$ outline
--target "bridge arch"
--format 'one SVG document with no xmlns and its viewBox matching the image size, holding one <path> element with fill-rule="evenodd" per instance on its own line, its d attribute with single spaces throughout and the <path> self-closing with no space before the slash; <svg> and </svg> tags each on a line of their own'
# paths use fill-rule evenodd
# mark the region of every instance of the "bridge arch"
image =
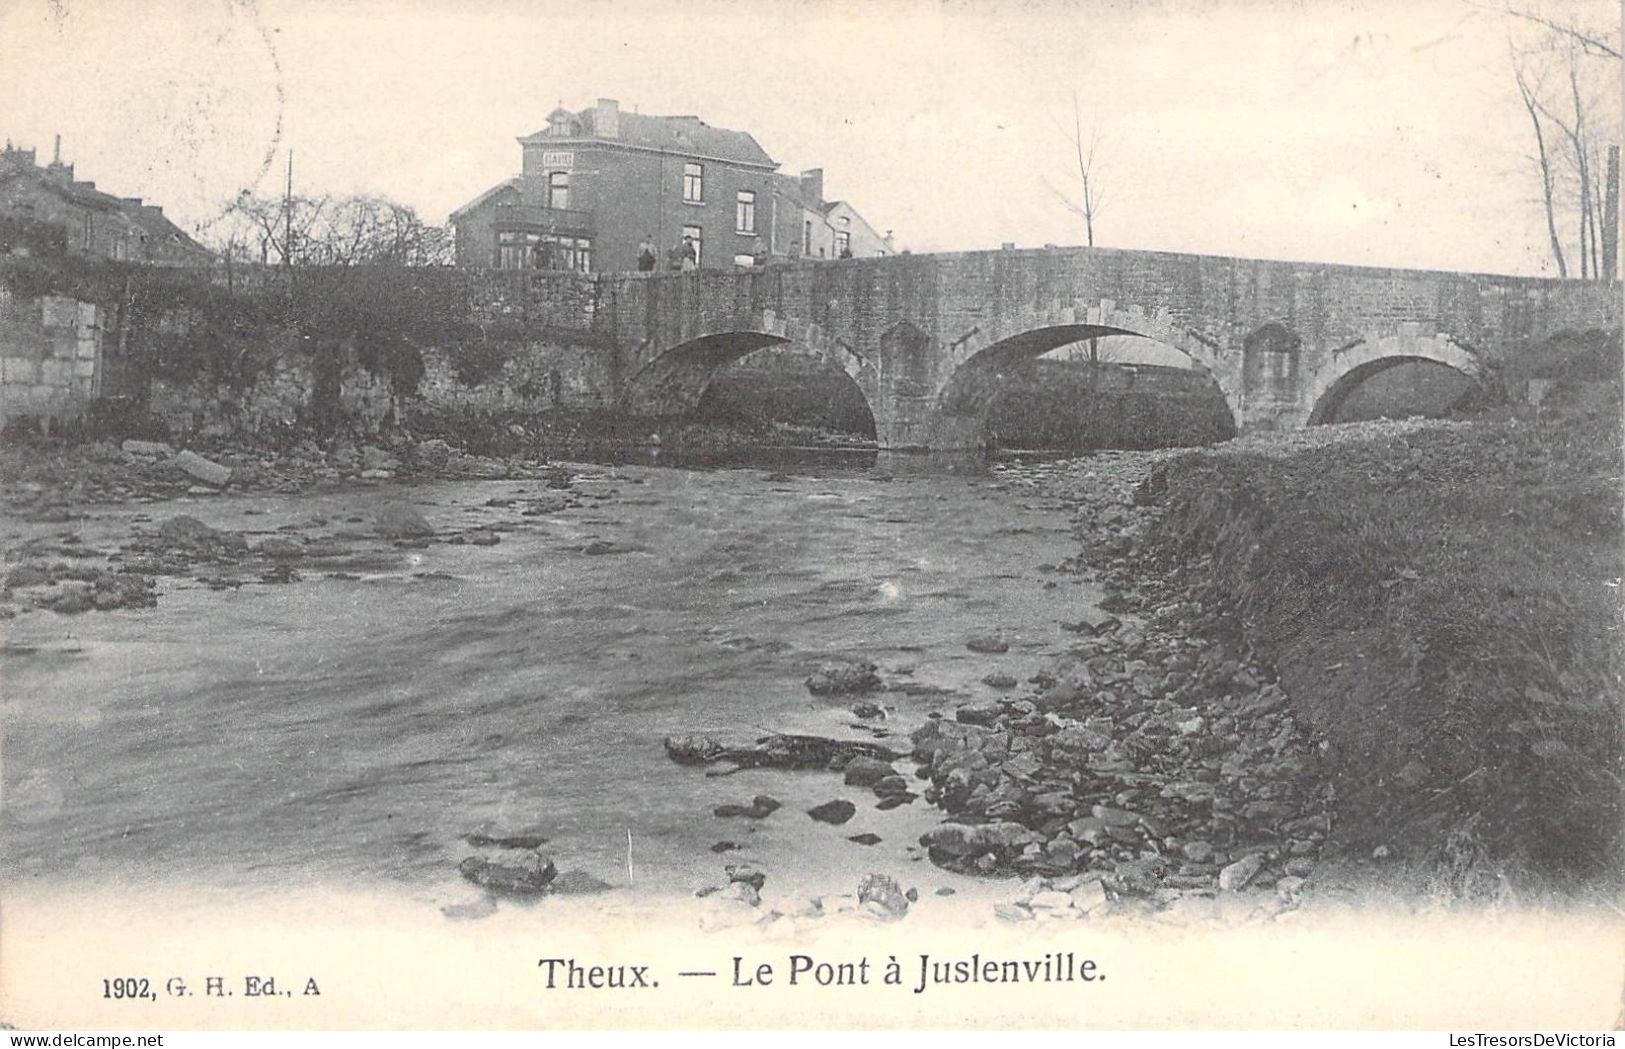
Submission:
<svg viewBox="0 0 1625 1049">
<path fill-rule="evenodd" d="M 1428 361 L 1452 368 L 1476 383 L 1485 376 L 1485 365 L 1477 353 L 1447 334 L 1421 335 L 1419 327 L 1413 324 L 1389 336 L 1366 335 L 1352 345 L 1333 352 L 1311 381 L 1305 400 L 1309 407 L 1305 425 L 1319 425 L 1333 421 L 1345 400 L 1364 381 L 1389 368 L 1409 362 Z"/>
<path fill-rule="evenodd" d="M 846 372 L 862 394 L 872 417 L 879 403 L 878 371 L 873 363 L 827 335 L 816 325 L 779 321 L 770 314 L 752 318 L 751 326 L 699 335 L 654 353 L 629 379 L 617 404 L 624 414 L 665 417 L 696 411 L 708 387 L 720 370 L 752 353 L 768 347 L 792 344 Z"/>
<path fill-rule="evenodd" d="M 1138 336 L 1167 346 L 1189 358 L 1195 371 L 1211 377 L 1224 399 L 1233 426 L 1240 426 L 1240 373 L 1220 352 L 1219 342 L 1176 321 L 1165 311 L 1149 312 L 1138 306 L 1119 307 L 1108 299 L 1097 305 L 1055 304 L 1046 309 L 1027 310 L 989 330 L 974 329 L 951 346 L 937 387 L 937 409 L 942 418 L 940 443 L 977 443 L 981 437 L 982 419 L 998 384 L 996 377 L 1002 369 L 1037 358 L 1056 348 L 1093 338 L 1116 336 Z"/>
</svg>

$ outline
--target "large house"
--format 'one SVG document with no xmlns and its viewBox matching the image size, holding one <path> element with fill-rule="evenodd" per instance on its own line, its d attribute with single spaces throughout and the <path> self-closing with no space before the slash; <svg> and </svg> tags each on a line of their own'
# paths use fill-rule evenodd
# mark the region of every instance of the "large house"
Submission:
<svg viewBox="0 0 1625 1049">
<path fill-rule="evenodd" d="M 798 178 L 776 174 L 777 165 L 749 133 L 712 127 L 694 116 L 657 116 L 621 111 L 615 99 L 600 99 L 595 106 L 575 113 L 561 107 L 549 115 L 546 128 L 518 140 L 522 149 L 521 173 L 492 187 L 452 213 L 458 266 L 479 268 L 536 268 L 611 272 L 637 269 L 641 244 L 652 245 L 660 270 L 681 262 L 677 247 L 691 241 L 697 265 L 706 268 L 760 265 L 774 258 L 840 257 L 843 243 L 853 258 L 891 253 L 889 239 L 878 236 L 847 203 L 822 200 L 822 170 L 813 170 Z"/>
<path fill-rule="evenodd" d="M 163 215 L 162 208 L 135 198 L 120 197 L 98 190 L 94 182 L 74 180 L 74 165 L 61 163 L 60 153 L 46 166 L 37 165 L 35 150 L 15 148 L 8 142 L 0 154 L 0 220 L 12 219 L 14 227 L 58 230 L 62 239 L 56 250 L 108 259 L 163 265 L 208 265 L 215 256 Z"/>
</svg>

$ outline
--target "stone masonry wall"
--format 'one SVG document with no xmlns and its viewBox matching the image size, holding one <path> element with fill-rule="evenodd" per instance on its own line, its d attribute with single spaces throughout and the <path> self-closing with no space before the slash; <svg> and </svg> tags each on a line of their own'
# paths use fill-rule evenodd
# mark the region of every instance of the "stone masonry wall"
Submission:
<svg viewBox="0 0 1625 1049">
<path fill-rule="evenodd" d="M 57 420 L 78 418 L 100 391 L 101 331 L 97 305 L 58 295 L 30 298 L 17 297 L 0 285 L 0 426 L 18 418 L 31 417 L 43 420 L 47 426 Z"/>
</svg>

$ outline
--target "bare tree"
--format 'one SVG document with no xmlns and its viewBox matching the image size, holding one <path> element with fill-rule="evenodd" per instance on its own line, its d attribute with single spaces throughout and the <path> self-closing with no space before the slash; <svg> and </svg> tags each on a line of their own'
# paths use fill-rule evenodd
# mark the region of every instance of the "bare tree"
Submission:
<svg viewBox="0 0 1625 1049">
<path fill-rule="evenodd" d="M 307 235 L 315 225 L 327 203 L 326 198 L 256 196 L 245 190 L 223 210 L 210 235 L 223 256 L 236 261 L 283 265 L 292 265 L 301 261 L 301 253 Z"/>
<path fill-rule="evenodd" d="M 1599 135 L 1617 134 L 1617 129 L 1602 129 L 1595 118 L 1602 110 L 1594 91 L 1587 86 L 1582 68 L 1586 60 L 1584 49 L 1570 36 L 1559 40 L 1562 45 L 1558 58 L 1567 98 L 1543 98 L 1539 93 L 1533 94 L 1533 104 L 1559 134 L 1565 168 L 1564 180 L 1569 187 L 1570 204 L 1574 207 L 1575 234 L 1581 279 L 1595 279 L 1602 275 L 1601 230 L 1604 224 L 1603 209 L 1609 189 L 1603 183 L 1603 145 Z"/>
<path fill-rule="evenodd" d="M 1073 119 L 1070 130 L 1056 120 L 1057 128 L 1071 148 L 1073 168 L 1065 180 L 1073 185 L 1066 192 L 1046 178 L 1045 185 L 1065 208 L 1084 222 L 1087 246 L 1095 246 L 1095 220 L 1102 208 L 1104 199 L 1101 189 L 1100 171 L 1097 161 L 1100 135 L 1098 124 L 1091 123 L 1086 140 L 1078 96 L 1075 88 L 1072 93 Z M 1111 354 L 1104 354 L 1100 338 L 1092 337 L 1084 341 L 1091 370 L 1091 385 L 1096 380 L 1099 366 Z"/>
<path fill-rule="evenodd" d="M 1075 172 L 1069 173 L 1068 180 L 1076 179 L 1076 188 L 1069 192 L 1062 190 L 1046 179 L 1044 183 L 1066 208 L 1084 221 L 1087 246 L 1094 246 L 1094 223 L 1103 203 L 1096 157 L 1099 141 L 1098 125 L 1091 125 L 1087 140 L 1084 135 L 1080 108 L 1076 90 L 1072 95 L 1074 121 L 1070 132 L 1061 126 L 1061 131 L 1072 147 L 1076 165 Z"/>
<path fill-rule="evenodd" d="M 407 266 L 442 265 L 451 262 L 451 236 L 445 228 L 425 224 L 412 207 L 380 197 L 261 197 L 244 192 L 228 207 L 215 235 L 223 254 L 232 259 L 270 264 L 307 266 L 400 265 Z"/>
<path fill-rule="evenodd" d="M 1568 246 L 1572 245 L 1580 279 L 1613 279 L 1618 269 L 1618 108 L 1612 101 L 1617 94 L 1621 52 L 1607 31 L 1595 30 L 1508 5 L 1489 9 L 1506 15 L 1513 79 L 1534 135 L 1533 165 L 1537 169 L 1552 256 L 1560 278 L 1571 276 Z M 1566 211 L 1573 219 L 1559 220 Z M 1572 241 L 1563 234 L 1568 225 Z"/>
</svg>

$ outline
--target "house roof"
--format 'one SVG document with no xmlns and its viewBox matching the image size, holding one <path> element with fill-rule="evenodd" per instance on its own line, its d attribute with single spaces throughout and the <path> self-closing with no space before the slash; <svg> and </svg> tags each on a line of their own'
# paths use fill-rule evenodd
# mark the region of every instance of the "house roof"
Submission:
<svg viewBox="0 0 1625 1049">
<path fill-rule="evenodd" d="M 0 184 L 9 184 L 25 182 L 66 201 L 89 209 L 104 212 L 122 211 L 122 199 L 96 190 L 89 183 L 70 183 L 48 176 L 44 170 L 28 166 L 13 165 L 0 171 Z"/>
<path fill-rule="evenodd" d="M 569 141 L 576 137 L 592 139 L 595 143 L 616 142 L 636 147 L 770 168 L 778 165 L 749 133 L 710 126 L 695 116 L 661 116 L 617 111 L 617 135 L 611 139 L 595 137 L 595 108 L 587 108 L 571 115 L 580 125 L 580 135 L 562 139 L 551 136 L 547 128 L 520 139 L 523 144 L 544 144 Z"/>
<path fill-rule="evenodd" d="M 876 239 L 883 241 L 887 238 L 883 236 L 848 201 L 831 201 L 824 208 L 827 217 L 832 217 L 835 209 L 844 209 L 845 213 L 866 229 Z"/>
<path fill-rule="evenodd" d="M 74 205 L 105 214 L 120 216 L 132 226 L 138 228 L 151 240 L 170 240 L 188 250 L 213 255 L 207 249 L 161 213 L 161 208 L 143 203 L 137 198 L 123 198 L 96 189 L 93 183 L 68 180 L 46 168 L 42 168 L 14 157 L 11 163 L 0 165 L 0 185 L 26 180 L 41 190 L 55 195 Z"/>
<path fill-rule="evenodd" d="M 159 209 L 153 206 L 140 205 L 123 212 L 145 231 L 151 239 L 169 239 L 182 248 L 212 256 L 213 252 L 197 241 L 174 223 L 160 213 Z"/>
<path fill-rule="evenodd" d="M 522 186 L 522 180 L 518 177 L 511 177 L 493 186 L 480 194 L 451 213 L 451 218 L 455 220 L 480 207 L 504 191 L 509 189 L 520 190 Z"/>
</svg>

